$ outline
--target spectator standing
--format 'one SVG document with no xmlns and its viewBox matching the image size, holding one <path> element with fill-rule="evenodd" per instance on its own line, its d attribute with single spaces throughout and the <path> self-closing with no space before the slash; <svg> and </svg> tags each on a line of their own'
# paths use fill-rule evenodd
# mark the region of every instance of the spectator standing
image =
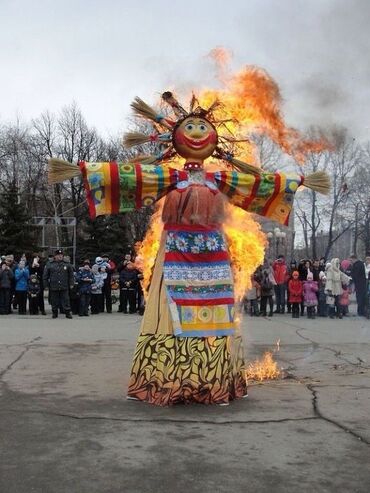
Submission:
<svg viewBox="0 0 370 493">
<path fill-rule="evenodd" d="M 121 270 L 120 275 L 120 311 L 123 313 L 127 313 L 127 305 L 129 305 L 129 313 L 132 314 L 136 312 L 136 300 L 138 280 L 138 272 L 135 268 L 135 266 L 132 262 L 128 262 L 126 266 Z"/>
<path fill-rule="evenodd" d="M 247 292 L 245 296 L 245 305 L 244 307 L 245 311 L 249 311 L 250 316 L 259 316 L 259 312 L 258 301 L 261 295 L 260 285 L 257 280 L 256 274 L 251 276 L 251 283 L 252 283 L 251 287 Z"/>
<path fill-rule="evenodd" d="M 30 275 L 36 274 L 40 288 L 37 300 L 38 305 L 38 309 L 42 315 L 46 315 L 45 308 L 44 297 L 44 293 L 43 276 L 44 266 L 41 257 L 36 252 L 33 256 L 30 266 Z"/>
<path fill-rule="evenodd" d="M 318 315 L 321 317 L 327 317 L 327 307 L 325 289 L 326 280 L 326 276 L 324 271 L 321 271 L 319 275 L 318 290 Z"/>
<path fill-rule="evenodd" d="M 144 277 L 143 272 L 144 264 L 144 260 L 140 252 L 142 245 L 142 241 L 136 241 L 134 245 L 134 259 L 135 267 L 138 272 L 137 298 L 137 310 L 140 315 L 143 315 L 145 307 L 145 303 L 142 286 L 142 281 Z"/>
<path fill-rule="evenodd" d="M 331 262 L 327 265 L 326 278 L 325 292 L 327 296 L 327 303 L 329 306 L 329 314 L 330 318 L 334 318 L 336 316 L 341 319 L 342 317 L 342 313 L 340 307 L 339 299 L 342 294 L 343 290 L 342 285 L 349 285 L 351 278 L 344 273 L 340 271 L 340 264 L 338 258 L 333 258 Z"/>
<path fill-rule="evenodd" d="M 74 274 L 72 265 L 64 260 L 63 251 L 59 249 L 55 253 L 53 260 L 46 265 L 43 276 L 44 286 L 48 286 L 52 308 L 52 318 L 57 318 L 59 308 L 62 309 L 68 319 L 72 319 L 69 292 L 74 286 Z"/>
<path fill-rule="evenodd" d="M 339 298 L 339 303 L 340 313 L 343 317 L 344 316 L 348 315 L 349 311 L 349 302 L 350 288 L 348 285 L 342 284 L 342 293 Z"/>
<path fill-rule="evenodd" d="M 314 260 L 312 263 L 312 267 L 311 271 L 313 275 L 313 280 L 317 282 L 319 282 L 319 275 L 323 268 L 324 267 L 320 266 L 320 261 L 318 260 Z"/>
<path fill-rule="evenodd" d="M 296 269 L 292 274 L 292 276 L 288 283 L 289 295 L 289 302 L 291 305 L 292 318 L 299 318 L 300 308 L 300 304 L 302 303 L 303 289 L 302 283 L 299 279 L 299 273 Z"/>
<path fill-rule="evenodd" d="M 263 317 L 267 315 L 267 302 L 269 305 L 269 316 L 272 317 L 273 315 L 273 303 L 274 279 L 273 274 L 269 267 L 262 270 L 261 279 L 260 286 L 261 284 L 261 294 L 260 313 Z"/>
<path fill-rule="evenodd" d="M 284 314 L 285 310 L 286 286 L 288 275 L 287 267 L 285 261 L 284 255 L 279 255 L 277 259 L 273 262 L 273 271 L 276 284 L 274 287 L 275 292 L 275 296 L 276 308 L 275 313 L 279 313 Z"/>
<path fill-rule="evenodd" d="M 111 286 L 112 280 L 112 276 L 116 268 L 115 263 L 111 260 L 107 254 L 103 254 L 101 257 L 103 261 L 103 265 L 105 269 L 107 275 L 104 280 L 103 291 L 103 312 L 104 310 L 104 303 L 107 313 L 112 313 L 112 296 L 111 292 L 112 290 Z"/>
<path fill-rule="evenodd" d="M 310 263 L 304 259 L 301 259 L 298 265 L 299 279 L 302 283 L 307 280 L 307 276 L 309 269 L 309 267 Z M 301 316 L 305 315 L 304 314 L 304 302 L 302 299 L 301 308 Z"/>
<path fill-rule="evenodd" d="M 79 290 L 80 303 L 79 304 L 79 316 L 89 316 L 89 307 L 91 299 L 91 294 L 92 286 L 95 281 L 95 278 L 88 261 L 85 261 L 82 268 L 79 271 L 77 275 Z"/>
<path fill-rule="evenodd" d="M 367 282 L 366 277 L 365 264 L 358 259 L 356 255 L 352 255 L 351 258 L 352 265 L 351 274 L 354 284 L 356 293 L 357 309 L 357 314 L 361 316 L 365 316 L 366 292 Z"/>
<path fill-rule="evenodd" d="M 318 304 L 317 292 L 318 292 L 318 282 L 313 280 L 313 272 L 308 272 L 307 276 L 307 280 L 303 282 L 303 296 L 304 304 L 307 309 L 307 318 L 314 319 L 315 317 L 315 309 Z"/>
<path fill-rule="evenodd" d="M 121 279 L 121 274 L 122 270 L 126 268 L 128 263 L 132 261 L 132 258 L 131 253 L 126 253 L 124 257 L 123 261 L 118 264 L 117 270 L 119 274 L 120 294 L 120 301 L 118 309 L 118 312 L 122 312 L 123 310 L 121 302 L 122 295 L 121 294 L 121 282 L 120 277 Z"/>
<path fill-rule="evenodd" d="M 28 281 L 28 286 L 27 290 L 29 306 L 29 311 L 30 315 L 38 315 L 39 311 L 39 303 L 40 287 L 40 283 L 37 274 L 31 274 Z"/>
<path fill-rule="evenodd" d="M 71 310 L 72 314 L 77 315 L 79 314 L 80 298 L 79 292 L 78 275 L 78 271 L 77 273 L 75 269 L 73 269 L 73 285 L 69 290 L 69 294 Z"/>
<path fill-rule="evenodd" d="M 16 299 L 18 307 L 18 312 L 21 316 L 27 313 L 27 296 L 28 282 L 30 275 L 29 270 L 26 266 L 25 260 L 20 260 L 18 266 L 15 270 L 14 277 L 15 275 L 15 280 L 16 284 L 15 285 Z"/>
<path fill-rule="evenodd" d="M 16 285 L 15 276 L 15 270 L 17 266 L 17 263 L 15 262 L 14 255 L 12 254 L 7 254 L 5 260 L 6 264 L 9 266 L 13 273 L 13 277 L 11 283 L 10 298 L 9 305 L 9 309 L 8 313 L 12 313 L 12 304 L 14 309 L 16 309 L 17 305 L 15 293 L 15 283 Z"/>
<path fill-rule="evenodd" d="M 99 265 L 94 264 L 92 268 L 92 273 L 94 277 L 94 281 L 91 285 L 91 314 L 94 315 L 100 313 L 102 304 L 103 296 L 102 291 L 104 283 L 104 279 L 103 275 L 100 271 Z"/>
<path fill-rule="evenodd" d="M 0 276 L 0 315 L 5 315 L 11 313 L 11 295 L 12 283 L 14 276 L 13 270 L 11 268 L 5 260 L 1 261 Z"/>
<path fill-rule="evenodd" d="M 293 272 L 297 270 L 297 262 L 294 260 L 293 259 L 290 263 L 288 273 L 289 279 L 291 279 L 293 274 Z M 289 300 L 290 299 L 289 292 L 289 283 L 288 281 L 287 288 L 287 312 L 291 314 L 292 308 L 291 304 Z"/>
</svg>

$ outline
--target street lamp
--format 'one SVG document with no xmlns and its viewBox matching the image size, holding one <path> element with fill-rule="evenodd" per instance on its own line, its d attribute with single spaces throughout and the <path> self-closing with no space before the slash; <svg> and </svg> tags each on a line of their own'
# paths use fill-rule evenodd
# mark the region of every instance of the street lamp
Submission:
<svg viewBox="0 0 370 493">
<path fill-rule="evenodd" d="M 268 250 L 269 254 L 269 258 L 270 257 L 272 252 L 275 256 L 275 259 L 279 254 L 279 247 L 280 245 L 284 245 L 284 249 L 285 251 L 285 246 L 286 232 L 279 230 L 281 229 L 277 227 L 272 231 L 268 232 L 267 235 L 266 234 L 269 244 Z"/>
</svg>

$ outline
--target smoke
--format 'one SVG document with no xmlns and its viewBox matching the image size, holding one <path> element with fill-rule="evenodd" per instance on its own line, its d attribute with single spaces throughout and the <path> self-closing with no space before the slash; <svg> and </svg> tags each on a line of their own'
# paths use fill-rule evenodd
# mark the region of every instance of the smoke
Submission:
<svg viewBox="0 0 370 493">
<path fill-rule="evenodd" d="M 289 0 L 283 3 L 283 8 L 277 8 L 276 1 L 261 2 L 271 15 L 266 21 L 261 16 L 254 29 L 254 41 L 260 41 L 259 50 L 266 50 L 270 47 L 270 57 L 267 61 L 267 68 L 282 86 L 286 112 L 292 123 L 300 127 L 316 124 L 325 128 L 338 125 L 348 128 L 350 132 L 360 138 L 368 138 L 368 117 L 370 110 L 370 38 L 369 34 L 370 18 L 370 2 L 366 0 L 311 0 L 307 2 Z M 257 33 L 260 26 L 262 34 Z"/>
</svg>

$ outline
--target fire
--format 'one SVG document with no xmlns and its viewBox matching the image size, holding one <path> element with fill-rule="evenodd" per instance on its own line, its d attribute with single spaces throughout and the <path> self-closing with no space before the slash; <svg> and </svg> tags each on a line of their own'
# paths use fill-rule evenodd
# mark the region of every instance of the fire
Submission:
<svg viewBox="0 0 370 493">
<path fill-rule="evenodd" d="M 142 286 L 145 299 L 147 296 L 152 274 L 153 268 L 159 247 L 161 235 L 163 228 L 163 224 L 161 218 L 163 206 L 163 199 L 157 203 L 157 208 L 151 218 L 150 224 L 140 249 L 139 254 L 142 260 L 142 269 L 143 277 Z"/>
<path fill-rule="evenodd" d="M 303 163 L 308 153 L 321 151 L 330 147 L 329 143 L 324 139 L 313 141 L 306 140 L 297 130 L 286 125 L 281 113 L 281 107 L 282 99 L 278 85 L 265 70 L 250 65 L 246 66 L 238 72 L 227 74 L 226 68 L 231 55 L 225 49 L 217 48 L 209 54 L 215 61 L 223 88 L 218 90 L 204 89 L 198 96 L 200 106 L 207 108 L 217 100 L 222 103 L 214 112 L 215 119 L 223 122 L 217 130 L 222 140 L 232 136 L 240 140 L 237 144 L 235 150 L 241 160 L 256 162 L 253 143 L 247 137 L 253 133 L 265 134 L 273 141 L 280 146 L 284 152 L 294 157 L 298 162 Z"/>
<path fill-rule="evenodd" d="M 246 375 L 247 379 L 258 381 L 262 381 L 268 379 L 276 379 L 281 376 L 281 372 L 273 358 L 273 353 L 270 351 L 264 353 L 261 359 L 256 359 L 254 362 L 249 364 L 246 370 Z M 280 348 L 280 338 L 276 343 L 276 348 L 273 352 L 279 352 Z"/>
<path fill-rule="evenodd" d="M 223 226 L 229 248 L 234 281 L 234 294 L 237 301 L 239 301 L 243 298 L 245 291 L 251 287 L 251 276 L 259 265 L 263 263 L 266 240 L 265 234 L 262 232 L 259 224 L 253 220 L 252 215 L 234 206 L 227 205 L 227 215 L 226 220 Z"/>
<path fill-rule="evenodd" d="M 252 380 L 262 381 L 268 379 L 277 379 L 281 374 L 276 362 L 273 360 L 273 356 L 271 352 L 267 352 L 263 355 L 261 360 L 256 360 L 252 363 L 249 364 L 246 370 L 246 375 L 247 379 Z"/>
</svg>

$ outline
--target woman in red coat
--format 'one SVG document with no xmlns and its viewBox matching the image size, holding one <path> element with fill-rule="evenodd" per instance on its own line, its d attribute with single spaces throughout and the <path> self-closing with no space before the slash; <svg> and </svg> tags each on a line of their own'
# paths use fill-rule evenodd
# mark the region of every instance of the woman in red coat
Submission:
<svg viewBox="0 0 370 493">
<path fill-rule="evenodd" d="M 299 313 L 300 305 L 302 301 L 303 291 L 303 286 L 302 281 L 299 280 L 299 271 L 293 271 L 292 276 L 288 283 L 289 293 L 289 302 L 292 307 L 292 318 L 299 318 Z"/>
</svg>

